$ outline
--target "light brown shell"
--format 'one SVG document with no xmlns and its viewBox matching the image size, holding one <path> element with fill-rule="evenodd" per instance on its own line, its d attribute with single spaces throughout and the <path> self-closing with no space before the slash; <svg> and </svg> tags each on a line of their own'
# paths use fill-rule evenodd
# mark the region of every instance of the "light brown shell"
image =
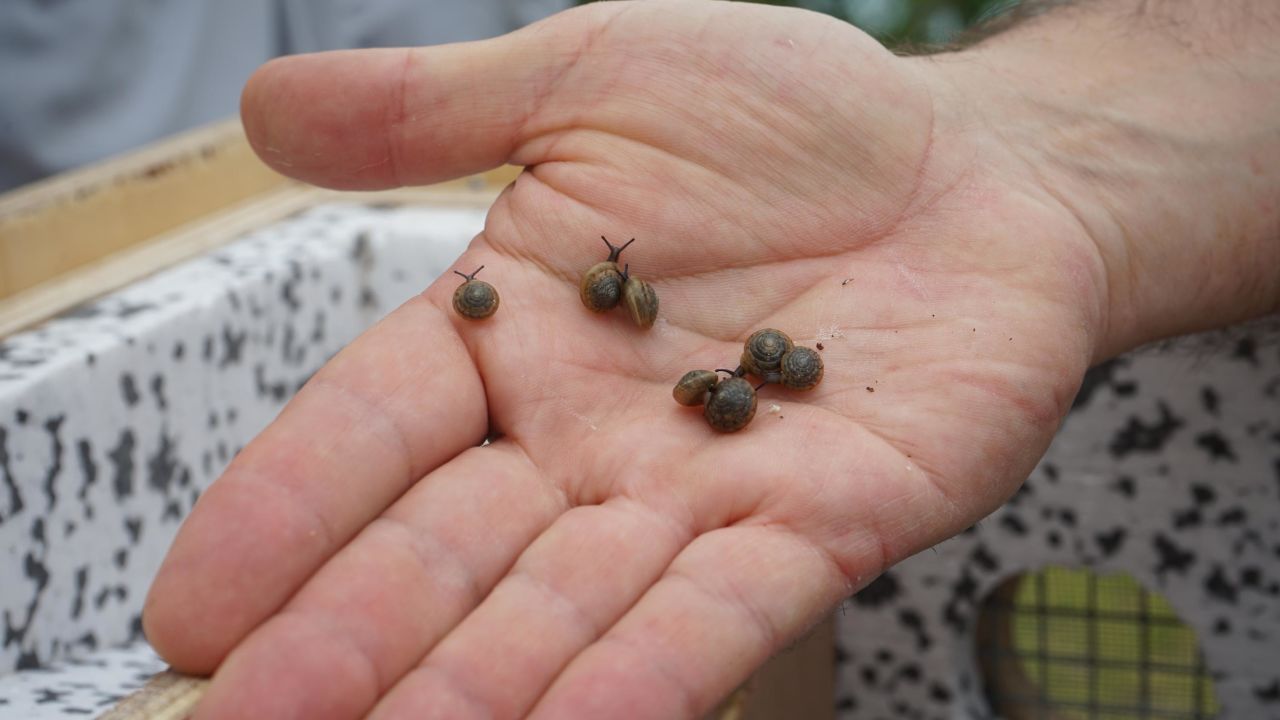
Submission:
<svg viewBox="0 0 1280 720">
<path fill-rule="evenodd" d="M 500 297 L 496 289 L 489 283 L 473 279 L 482 267 L 469 276 L 459 272 L 453 271 L 467 279 L 455 291 L 452 298 L 453 307 L 458 314 L 469 319 L 484 319 L 493 315 L 499 307 Z"/>
<path fill-rule="evenodd" d="M 605 312 L 617 306 L 623 295 L 623 277 L 616 262 L 606 261 L 593 266 L 583 275 L 580 285 L 580 298 L 585 307 L 595 312 Z"/>
<path fill-rule="evenodd" d="M 625 282 L 623 290 L 623 299 L 631 318 L 639 327 L 646 329 L 652 326 L 656 320 L 659 304 L 658 298 L 651 285 L 644 281 L 633 277 L 628 277 Z"/>
<path fill-rule="evenodd" d="M 782 357 L 779 371 L 781 382 L 786 387 L 796 390 L 809 390 L 816 386 L 822 379 L 824 374 L 824 366 L 821 357 L 817 351 L 798 345 Z"/>
<path fill-rule="evenodd" d="M 742 367 L 749 373 L 758 377 L 767 378 L 769 374 L 778 371 L 783 356 L 793 348 L 794 344 L 790 337 L 781 331 L 773 328 L 767 328 L 754 332 L 744 344 L 744 349 L 740 361 Z"/>
<path fill-rule="evenodd" d="M 707 370 L 692 370 L 685 374 L 678 382 L 673 389 L 673 398 L 680 404 L 686 406 L 694 406 L 704 403 L 707 397 L 708 391 L 718 383 L 720 377 L 717 373 Z"/>
<path fill-rule="evenodd" d="M 739 377 L 733 377 L 721 382 L 711 389 L 704 410 L 704 417 L 712 428 L 720 432 L 734 432 L 743 428 L 753 420 L 757 405 L 756 391 L 749 381 Z"/>
</svg>

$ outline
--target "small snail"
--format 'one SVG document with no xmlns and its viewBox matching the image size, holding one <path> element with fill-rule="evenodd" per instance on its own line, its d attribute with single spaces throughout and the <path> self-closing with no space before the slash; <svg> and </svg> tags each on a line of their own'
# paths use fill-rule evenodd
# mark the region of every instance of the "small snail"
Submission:
<svg viewBox="0 0 1280 720">
<path fill-rule="evenodd" d="M 756 393 L 750 382 L 740 377 L 732 377 L 712 387 L 709 391 L 709 397 L 704 408 L 704 417 L 712 428 L 720 432 L 734 432 L 743 428 L 751 421 L 755 414 L 757 402 Z"/>
<path fill-rule="evenodd" d="M 783 356 L 794 347 L 793 340 L 782 331 L 770 328 L 766 328 L 753 333 L 744 344 L 744 350 L 741 357 L 741 366 L 749 373 L 768 380 L 771 373 L 778 372 Z"/>
<path fill-rule="evenodd" d="M 471 319 L 483 319 L 489 317 L 497 310 L 500 300 L 499 295 L 494 287 L 486 282 L 475 280 L 475 276 L 485 267 L 483 265 L 471 274 L 467 275 L 458 271 L 452 271 L 464 278 L 465 282 L 456 289 L 453 295 L 452 301 L 455 311 L 464 317 Z"/>
<path fill-rule="evenodd" d="M 686 406 L 695 406 L 705 402 L 708 392 L 720 381 L 717 373 L 707 370 L 692 370 L 685 374 L 674 387 L 672 393 L 675 400 L 680 404 Z"/>
<path fill-rule="evenodd" d="M 781 383 L 790 389 L 799 390 L 809 390 L 816 386 L 823 378 L 824 368 L 821 356 L 814 350 L 801 346 L 797 346 L 783 356 L 778 373 Z"/>
<path fill-rule="evenodd" d="M 605 237 L 601 236 L 610 251 L 607 260 L 592 266 L 584 275 L 580 283 L 580 297 L 584 305 L 594 312 L 604 312 L 616 307 L 622 297 L 624 277 L 618 268 L 617 261 L 622 251 L 636 240 L 633 238 L 622 246 L 613 246 Z"/>
<path fill-rule="evenodd" d="M 622 276 L 624 280 L 623 295 L 625 305 L 633 321 L 640 327 L 646 329 L 652 326 L 656 320 L 658 308 L 658 297 L 650 284 L 637 278 L 630 277 L 628 265 L 624 270 Z"/>
</svg>

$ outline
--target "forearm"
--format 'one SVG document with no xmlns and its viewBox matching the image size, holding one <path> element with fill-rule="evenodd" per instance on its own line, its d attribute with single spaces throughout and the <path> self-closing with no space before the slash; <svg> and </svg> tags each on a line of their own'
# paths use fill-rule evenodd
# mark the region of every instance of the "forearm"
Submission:
<svg viewBox="0 0 1280 720">
<path fill-rule="evenodd" d="M 1272 0 L 1083 0 L 1055 9 L 960 52 L 930 57 L 949 82 L 958 110 L 949 120 L 959 127 L 976 122 L 994 131 L 994 137 L 1025 165 L 1029 182 L 1037 183 L 1073 214 L 1096 244 L 1107 280 L 1104 327 L 1098 329 L 1097 360 L 1153 339 L 1226 325 L 1280 310 L 1280 50 L 1274 40 L 1280 29 L 1280 5 Z"/>
</svg>

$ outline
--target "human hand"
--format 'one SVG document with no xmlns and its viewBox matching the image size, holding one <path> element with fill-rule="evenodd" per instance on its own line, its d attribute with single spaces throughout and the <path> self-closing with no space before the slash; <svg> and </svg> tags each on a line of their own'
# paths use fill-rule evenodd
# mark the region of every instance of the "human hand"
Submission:
<svg viewBox="0 0 1280 720">
<path fill-rule="evenodd" d="M 483 232 L 455 266 L 465 272 L 481 265 L 504 299 L 497 315 L 481 323 L 462 320 L 449 307 L 458 278 L 448 274 L 366 333 L 329 363 L 205 493 L 176 540 L 147 601 L 145 631 L 160 653 L 184 672 L 218 672 L 196 717 L 697 717 L 778 650 L 891 564 L 953 534 L 992 510 L 1025 478 L 1061 420 L 1106 326 L 1107 277 L 1094 242 L 1069 211 L 1019 162 L 936 101 L 946 93 L 929 65 L 895 57 L 854 28 L 813 13 L 731 4 L 646 2 L 587 6 L 494 41 L 438 48 L 325 54 L 271 62 L 252 80 L 243 98 L 245 124 L 256 150 L 279 170 L 318 184 L 356 189 L 427 183 L 511 162 L 528 168 L 493 206 Z M 735 435 L 716 435 L 697 412 L 674 404 L 669 389 L 685 370 L 733 365 L 749 332 L 770 325 L 823 349 L 826 379 L 804 395 L 769 385 L 754 423 Z M 646 333 L 617 313 L 593 315 L 577 301 L 577 277 L 603 255 L 599 236 L 637 240 L 624 259 L 660 293 L 660 323 Z"/>
</svg>

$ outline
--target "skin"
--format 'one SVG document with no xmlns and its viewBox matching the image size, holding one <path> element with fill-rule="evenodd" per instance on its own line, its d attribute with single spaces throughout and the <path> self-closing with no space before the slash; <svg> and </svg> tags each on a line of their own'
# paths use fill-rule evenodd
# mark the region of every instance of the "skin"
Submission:
<svg viewBox="0 0 1280 720">
<path fill-rule="evenodd" d="M 449 304 L 457 279 L 444 276 L 334 357 L 200 499 L 155 580 L 144 615 L 148 639 L 179 670 L 216 675 L 196 718 L 431 718 L 698 717 L 760 664 L 892 564 L 948 537 L 990 512 L 1017 488 L 1051 440 L 1089 364 L 1144 341 L 1276 311 L 1276 137 L 1274 72 L 1237 40 L 1228 62 L 1189 56 L 1161 30 L 1115 42 L 1117 21 L 1086 3 L 954 56 L 896 58 L 853 27 L 807 12 L 699 1 L 589 5 L 497 40 L 438 48 L 337 53 L 273 61 L 247 85 L 242 114 L 254 149 L 279 171 L 325 186 L 361 189 L 429 183 L 511 162 L 528 168 L 500 197 L 458 267 L 484 266 L 504 305 L 484 324 L 456 318 Z M 670 397 L 672 383 L 691 367 L 718 367 L 737 358 L 743 339 L 760 327 L 785 328 L 800 344 L 824 343 L 825 380 L 803 395 L 770 386 L 763 401 L 783 406 L 737 434 L 718 435 Z M 638 238 L 627 259 L 662 298 L 659 323 L 643 332 L 618 313 L 592 314 L 576 298 L 579 273 L 600 260 L 599 235 Z M 1177 115 L 1187 96 L 1203 97 L 1222 119 L 1197 106 Z M 1140 98 L 1117 88 L 1153 87 Z"/>
</svg>

